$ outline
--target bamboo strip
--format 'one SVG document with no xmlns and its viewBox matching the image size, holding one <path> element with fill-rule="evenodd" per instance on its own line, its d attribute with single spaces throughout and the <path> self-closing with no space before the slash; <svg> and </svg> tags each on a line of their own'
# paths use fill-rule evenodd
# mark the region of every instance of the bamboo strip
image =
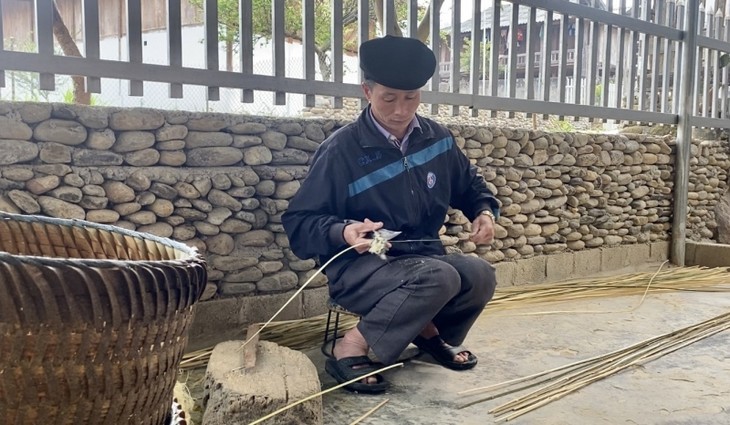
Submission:
<svg viewBox="0 0 730 425">
<path fill-rule="evenodd" d="M 335 390 L 356 382 L 368 377 L 381 373 L 394 368 L 403 366 L 403 363 L 398 363 L 391 365 L 363 375 L 346 382 L 342 383 L 323 391 L 316 393 L 298 401 L 281 408 L 270 414 L 258 419 L 255 421 L 250 423 L 249 425 L 256 425 L 277 415 L 287 410 L 314 398 L 321 396 Z"/>
<path fill-rule="evenodd" d="M 694 267 L 683 267 L 653 273 L 638 273 L 587 279 L 579 279 L 557 283 L 540 284 L 503 288 L 498 288 L 492 301 L 488 304 L 485 314 L 493 314 L 519 306 L 554 303 L 590 298 L 643 294 L 642 299 L 633 309 L 638 308 L 649 293 L 659 293 L 676 291 L 730 292 L 730 286 L 721 286 L 730 283 L 730 273 L 725 269 Z M 261 330 L 260 338 L 294 349 L 302 350 L 312 348 L 323 339 L 326 314 L 306 319 L 271 322 Z M 213 346 L 196 352 L 186 354 L 181 364 L 181 368 L 188 369 L 205 366 L 212 352 Z M 358 319 L 354 317 L 346 316 L 340 319 L 342 329 L 354 328 Z M 540 312 L 535 314 L 579 313 L 581 311 L 555 311 L 553 312 Z M 592 313 L 607 313 L 597 311 Z"/>
<path fill-rule="evenodd" d="M 504 392 L 464 404 L 460 408 L 469 406 L 542 384 L 547 384 L 529 393 L 494 408 L 487 412 L 497 416 L 497 422 L 512 420 L 580 389 L 592 383 L 610 376 L 636 365 L 645 363 L 673 352 L 705 338 L 730 329 L 730 313 L 725 313 L 699 323 L 654 337 L 612 352 L 543 372 L 493 385 L 460 392 L 459 394 L 471 394 L 492 391 L 500 388 L 522 384 Z M 564 370 L 564 372 L 552 377 L 542 379 L 538 382 L 529 382 Z"/>
<path fill-rule="evenodd" d="M 376 411 L 389 402 L 389 399 L 385 399 L 377 405 L 361 416 L 351 423 L 350 425 L 356 425 L 371 415 Z"/>
</svg>

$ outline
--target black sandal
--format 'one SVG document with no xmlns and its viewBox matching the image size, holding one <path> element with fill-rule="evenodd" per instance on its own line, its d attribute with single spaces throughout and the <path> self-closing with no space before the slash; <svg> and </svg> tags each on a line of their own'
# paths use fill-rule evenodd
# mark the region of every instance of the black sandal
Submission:
<svg viewBox="0 0 730 425">
<path fill-rule="evenodd" d="M 372 360 L 367 356 L 355 356 L 353 357 L 346 357 L 338 360 L 331 358 L 327 359 L 325 366 L 325 370 L 329 374 L 340 384 L 363 376 L 377 370 Z M 355 392 L 373 394 L 377 394 L 385 392 L 391 384 L 380 375 L 371 375 L 377 379 L 378 383 L 364 383 L 360 381 L 352 383 L 343 388 Z M 354 366 L 362 366 L 355 369 Z"/>
<path fill-rule="evenodd" d="M 452 370 L 467 370 L 476 366 L 478 360 L 476 356 L 469 351 L 460 346 L 458 347 L 453 347 L 449 345 L 438 335 L 428 339 L 424 338 L 419 335 L 414 339 L 413 343 L 422 351 L 430 355 L 440 364 Z M 454 360 L 455 356 L 463 352 L 468 353 L 468 359 L 464 362 L 459 362 Z"/>
</svg>

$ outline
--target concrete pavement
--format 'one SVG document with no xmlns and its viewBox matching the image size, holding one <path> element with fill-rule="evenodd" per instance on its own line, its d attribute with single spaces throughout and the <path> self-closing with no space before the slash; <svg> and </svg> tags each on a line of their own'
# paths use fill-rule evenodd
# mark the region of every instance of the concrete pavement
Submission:
<svg viewBox="0 0 730 425">
<path fill-rule="evenodd" d="M 514 394 L 461 409 L 463 402 L 476 399 L 457 395 L 459 391 L 507 381 L 615 350 L 679 328 L 700 322 L 730 310 L 730 293 L 674 292 L 662 294 L 650 294 L 637 309 L 641 296 L 610 297 L 520 308 L 494 313 L 486 312 L 475 325 L 465 345 L 479 357 L 479 365 L 471 371 L 457 372 L 429 363 L 429 357 L 425 355 L 407 363 L 404 367 L 385 373 L 393 385 L 386 395 L 368 396 L 338 390 L 324 396 L 324 423 L 329 424 L 348 424 L 386 398 L 390 401 L 361 424 L 488 424 L 496 421 L 487 411 L 524 393 Z M 716 335 L 658 359 L 609 377 L 509 422 L 528 425 L 575 424 L 730 424 L 730 330 Z M 306 352 L 319 371 L 323 389 L 336 384 L 324 371 L 324 358 L 317 348 Z M 556 311 L 564 312 L 555 314 L 535 314 Z"/>
</svg>

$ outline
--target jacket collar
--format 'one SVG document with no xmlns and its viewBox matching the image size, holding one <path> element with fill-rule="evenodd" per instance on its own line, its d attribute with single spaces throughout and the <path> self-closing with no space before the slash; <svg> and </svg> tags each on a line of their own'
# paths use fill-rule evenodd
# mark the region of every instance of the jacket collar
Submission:
<svg viewBox="0 0 730 425">
<path fill-rule="evenodd" d="M 370 110 L 371 106 L 369 104 L 361 113 L 357 120 L 358 134 L 359 142 L 362 147 L 390 147 L 396 149 L 377 128 L 372 120 Z M 427 120 L 416 114 L 419 127 L 415 128 L 409 138 L 410 146 L 415 146 L 419 141 L 433 137 L 433 129 Z"/>
</svg>

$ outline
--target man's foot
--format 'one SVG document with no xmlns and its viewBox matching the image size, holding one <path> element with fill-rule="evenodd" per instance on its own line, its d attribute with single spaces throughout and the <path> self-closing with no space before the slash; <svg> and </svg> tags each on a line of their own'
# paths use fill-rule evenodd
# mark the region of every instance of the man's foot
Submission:
<svg viewBox="0 0 730 425">
<path fill-rule="evenodd" d="M 453 370 L 465 370 L 473 368 L 477 363 L 477 357 L 467 350 L 462 347 L 453 347 L 447 344 L 440 336 L 437 335 L 429 339 L 418 336 L 414 339 L 413 343 L 422 351 L 432 356 L 437 362 L 446 367 Z M 466 361 L 462 360 L 466 355 Z"/>
<path fill-rule="evenodd" d="M 325 370 L 340 384 L 347 382 L 369 373 L 373 372 L 378 369 L 368 356 L 355 356 L 338 359 L 327 359 L 325 366 Z M 381 375 L 376 374 L 364 379 L 349 384 L 345 386 L 346 389 L 362 393 L 376 394 L 385 392 L 389 387 L 389 382 L 384 379 Z"/>
<path fill-rule="evenodd" d="M 345 372 L 341 370 L 345 367 L 352 370 L 352 373 L 366 374 L 375 369 L 371 369 L 372 363 L 367 356 L 369 351 L 369 347 L 364 337 L 356 327 L 346 333 L 344 336 L 335 346 L 333 354 L 337 362 L 343 360 L 337 368 L 340 369 L 339 376 L 344 376 Z M 361 382 L 366 385 L 375 385 L 381 382 L 386 382 L 378 375 L 363 378 Z M 328 364 L 327 372 L 337 379 L 340 379 L 329 371 L 334 368 Z M 359 359 L 360 363 L 349 361 L 343 362 L 348 359 Z M 350 378 L 337 382 L 341 383 L 354 378 L 358 375 L 354 375 Z"/>
<path fill-rule="evenodd" d="M 473 368 L 477 363 L 477 358 L 471 352 L 460 347 L 453 347 L 449 345 L 440 338 L 438 330 L 433 323 L 430 322 L 413 342 L 417 346 L 423 351 L 429 354 L 442 365 L 451 369 L 458 370 L 464 370 Z"/>
</svg>

